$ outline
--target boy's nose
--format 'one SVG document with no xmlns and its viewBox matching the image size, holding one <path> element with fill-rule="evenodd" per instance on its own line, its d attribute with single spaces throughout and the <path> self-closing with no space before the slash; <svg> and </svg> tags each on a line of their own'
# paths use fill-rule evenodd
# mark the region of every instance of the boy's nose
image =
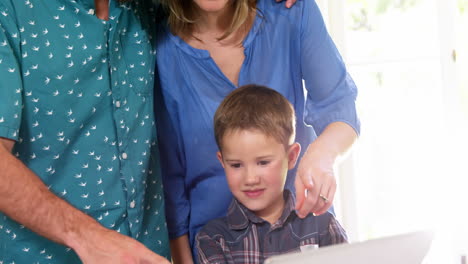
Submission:
<svg viewBox="0 0 468 264">
<path fill-rule="evenodd" d="M 246 176 L 245 180 L 247 185 L 254 185 L 259 183 L 260 181 L 260 177 L 258 173 L 255 169 L 247 169 Z"/>
</svg>

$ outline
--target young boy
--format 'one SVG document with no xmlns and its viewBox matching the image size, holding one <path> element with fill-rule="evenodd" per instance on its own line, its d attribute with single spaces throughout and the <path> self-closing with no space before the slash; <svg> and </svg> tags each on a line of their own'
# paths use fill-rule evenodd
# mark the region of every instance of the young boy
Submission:
<svg viewBox="0 0 468 264">
<path fill-rule="evenodd" d="M 226 217 L 213 220 L 200 230 L 196 238 L 196 245 L 199 263 L 263 263 L 269 256 L 298 251 L 309 245 L 323 246 L 347 242 L 346 232 L 329 212 L 319 216 L 310 215 L 301 220 L 295 213 L 295 201 L 290 191 L 284 189 L 287 171 L 294 168 L 301 149 L 300 145 L 294 142 L 295 134 L 295 114 L 292 105 L 279 93 L 269 88 L 255 85 L 249 85 L 237 89 L 225 98 L 215 113 L 214 120 L 215 137 L 219 149 L 217 156 L 225 171 L 229 187 L 235 198 L 230 206 Z"/>
</svg>

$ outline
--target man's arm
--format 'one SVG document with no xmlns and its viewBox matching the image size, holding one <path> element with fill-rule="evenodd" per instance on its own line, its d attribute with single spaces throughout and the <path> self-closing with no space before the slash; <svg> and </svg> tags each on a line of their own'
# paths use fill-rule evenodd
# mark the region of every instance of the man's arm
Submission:
<svg viewBox="0 0 468 264">
<path fill-rule="evenodd" d="M 58 197 L 54 195 L 40 179 L 20 161 L 10 153 L 14 145 L 14 141 L 0 138 L 0 186 L 0 211 L 4 213 L 11 218 L 37 233 L 58 243 L 66 245 L 74 249 L 84 263 L 169 263 L 164 258 L 157 255 L 135 240 L 103 227 L 95 220 Z"/>
</svg>

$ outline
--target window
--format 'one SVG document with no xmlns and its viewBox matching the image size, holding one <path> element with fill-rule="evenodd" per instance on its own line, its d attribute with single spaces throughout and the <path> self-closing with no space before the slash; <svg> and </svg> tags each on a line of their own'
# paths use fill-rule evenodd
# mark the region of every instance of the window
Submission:
<svg viewBox="0 0 468 264">
<path fill-rule="evenodd" d="M 362 124 L 362 134 L 352 154 L 339 168 L 339 181 L 340 191 L 336 203 L 338 217 L 343 221 L 352 241 L 368 239 L 427 228 L 445 227 L 445 232 L 454 234 L 454 244 L 468 246 L 468 211 L 466 207 L 468 196 L 466 158 L 468 132 L 468 33 L 468 0 L 329 0 L 318 2 L 328 23 L 328 28 L 344 57 L 349 71 L 359 87 L 358 108 Z"/>
</svg>

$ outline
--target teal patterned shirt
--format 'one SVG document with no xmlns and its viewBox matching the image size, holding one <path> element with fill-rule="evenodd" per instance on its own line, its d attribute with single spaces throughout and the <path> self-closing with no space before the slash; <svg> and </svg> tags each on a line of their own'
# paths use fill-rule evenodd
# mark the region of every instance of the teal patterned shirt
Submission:
<svg viewBox="0 0 468 264">
<path fill-rule="evenodd" d="M 0 5 L 0 137 L 8 138 L 16 141 L 13 154 L 37 174 L 53 193 L 93 217 L 104 226 L 135 238 L 160 255 L 169 257 L 169 251 L 159 164 L 159 158 L 153 110 L 153 92 L 155 53 L 152 39 L 154 35 L 154 9 L 150 0 L 146 2 L 135 0 L 121 4 L 116 1 L 110 1 L 110 17 L 108 21 L 99 20 L 94 13 L 94 0 L 1 0 Z M 80 263 L 76 254 L 69 248 L 52 242 L 36 234 L 0 213 L 0 263 Z"/>
</svg>

